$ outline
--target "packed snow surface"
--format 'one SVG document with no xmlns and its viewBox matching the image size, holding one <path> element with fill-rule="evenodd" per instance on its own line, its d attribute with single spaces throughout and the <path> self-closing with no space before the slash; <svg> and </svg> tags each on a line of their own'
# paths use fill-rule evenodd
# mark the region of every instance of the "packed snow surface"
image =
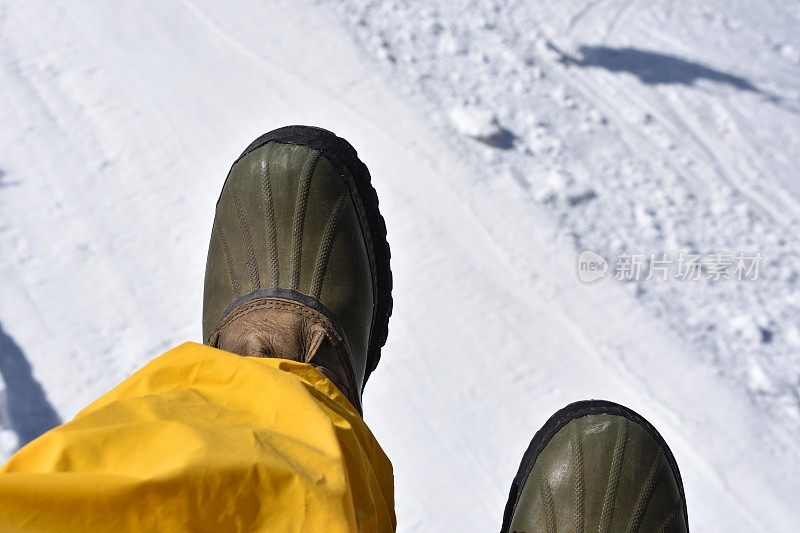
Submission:
<svg viewBox="0 0 800 533">
<path fill-rule="evenodd" d="M 650 419 L 670 443 L 683 473 L 692 529 L 707 532 L 790 532 L 800 521 L 800 289 L 800 4 L 788 1 L 618 1 L 288 2 L 181 0 L 145 4 L 30 0 L 0 5 L 0 445 L 0 459 L 78 410 L 165 349 L 185 340 L 199 340 L 204 260 L 216 197 L 230 163 L 252 139 L 271 128 L 294 123 L 325 126 L 350 140 L 370 168 L 389 230 L 395 285 L 395 308 L 383 361 L 365 389 L 365 417 L 395 465 L 399 531 L 497 531 L 508 489 L 528 440 L 553 411 L 573 400 L 601 397 L 626 404 Z M 758 272 L 740 280 L 715 277 L 720 261 L 759 257 Z M 606 277 L 583 284 L 578 258 L 609 262 Z M 679 279 L 675 264 L 683 255 L 703 258 L 699 279 Z M 617 276 L 619 264 L 634 256 L 648 259 L 640 276 Z M 655 259 L 669 259 L 673 270 L 661 271 Z"/>
</svg>

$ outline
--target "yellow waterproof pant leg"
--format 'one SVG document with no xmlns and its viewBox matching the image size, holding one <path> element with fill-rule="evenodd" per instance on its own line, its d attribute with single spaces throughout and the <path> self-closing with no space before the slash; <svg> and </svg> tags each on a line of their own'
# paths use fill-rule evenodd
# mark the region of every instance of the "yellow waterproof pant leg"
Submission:
<svg viewBox="0 0 800 533">
<path fill-rule="evenodd" d="M 285 532 L 393 531 L 395 526 L 392 466 L 362 419 L 335 386 L 310 365 L 285 360 L 244 357 L 189 342 L 163 354 L 79 413 L 73 420 L 49 431 L 20 450 L 0 470 L 0 532 L 27 531 L 276 531 Z"/>
</svg>

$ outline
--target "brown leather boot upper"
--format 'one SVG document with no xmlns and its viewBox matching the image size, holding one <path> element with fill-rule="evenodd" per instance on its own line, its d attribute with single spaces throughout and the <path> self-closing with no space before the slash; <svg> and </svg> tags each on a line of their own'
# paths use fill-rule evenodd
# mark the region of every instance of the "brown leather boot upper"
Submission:
<svg viewBox="0 0 800 533">
<path fill-rule="evenodd" d="M 360 412 L 361 406 L 356 379 L 345 338 L 330 319 L 319 310 L 293 299 L 268 296 L 255 298 L 238 306 L 225 317 L 211 334 L 207 342 L 212 346 L 241 355 L 290 359 L 313 364 L 336 385 Z"/>
</svg>

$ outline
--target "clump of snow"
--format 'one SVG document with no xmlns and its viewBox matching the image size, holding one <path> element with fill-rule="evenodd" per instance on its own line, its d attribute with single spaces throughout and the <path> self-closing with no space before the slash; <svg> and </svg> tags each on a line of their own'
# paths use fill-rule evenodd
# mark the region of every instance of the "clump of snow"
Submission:
<svg viewBox="0 0 800 533">
<path fill-rule="evenodd" d="M 736 336 L 740 338 L 748 344 L 754 345 L 760 342 L 762 337 L 761 331 L 754 317 L 747 315 L 740 315 L 731 318 L 728 323 L 730 329 Z"/>
<path fill-rule="evenodd" d="M 485 139 L 490 137 L 499 133 L 500 129 L 496 118 L 493 112 L 488 109 L 476 106 L 460 106 L 451 109 L 449 115 L 452 123 L 456 129 L 460 133 L 476 139 Z"/>
<path fill-rule="evenodd" d="M 780 54 L 785 58 L 795 63 L 800 63 L 800 49 L 796 47 L 791 44 L 786 43 L 786 44 L 779 45 L 778 49 Z"/>
<path fill-rule="evenodd" d="M 542 202 L 553 200 L 564 194 L 564 191 L 574 182 L 570 176 L 559 170 L 551 170 L 536 178 L 532 184 L 533 196 L 537 201 Z"/>
<path fill-rule="evenodd" d="M 505 147 L 509 142 L 508 137 L 513 136 L 510 132 L 501 126 L 495 114 L 489 109 L 475 105 L 465 105 L 452 108 L 449 113 L 449 117 L 452 124 L 459 133 L 492 146 Z"/>
<path fill-rule="evenodd" d="M 455 55 L 459 55 L 466 54 L 469 50 L 467 41 L 464 39 L 457 36 L 450 32 L 441 32 L 440 40 L 438 44 L 439 50 L 446 54 Z"/>
<path fill-rule="evenodd" d="M 565 109 L 574 109 L 578 107 L 578 103 L 568 90 L 566 86 L 558 84 L 552 92 L 551 95 L 555 102 L 561 107 Z"/>
<path fill-rule="evenodd" d="M 786 341 L 793 349 L 800 350 L 800 328 L 794 325 L 791 325 L 785 329 L 784 334 Z"/>
<path fill-rule="evenodd" d="M 551 131 L 547 126 L 535 126 L 528 134 L 525 143 L 525 149 L 532 155 L 558 155 L 562 145 L 562 141 L 555 135 Z"/>
<path fill-rule="evenodd" d="M 748 383 L 752 391 L 758 394 L 763 394 L 774 393 L 774 383 L 767 374 L 758 362 L 751 358 L 747 367 L 747 371 Z"/>
</svg>

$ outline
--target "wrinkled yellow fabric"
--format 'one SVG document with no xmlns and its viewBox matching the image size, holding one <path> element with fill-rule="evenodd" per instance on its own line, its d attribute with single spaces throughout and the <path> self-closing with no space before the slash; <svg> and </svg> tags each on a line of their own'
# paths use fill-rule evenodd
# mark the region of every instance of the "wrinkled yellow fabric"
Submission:
<svg viewBox="0 0 800 533">
<path fill-rule="evenodd" d="M 27 531 L 215 531 L 273 531 L 288 532 L 393 531 L 395 527 L 392 466 L 360 416 L 334 385 L 310 365 L 286 360 L 245 357 L 189 342 L 166 352 L 79 413 L 73 420 L 51 430 L 21 449 L 0 470 L 0 532 Z"/>
</svg>

